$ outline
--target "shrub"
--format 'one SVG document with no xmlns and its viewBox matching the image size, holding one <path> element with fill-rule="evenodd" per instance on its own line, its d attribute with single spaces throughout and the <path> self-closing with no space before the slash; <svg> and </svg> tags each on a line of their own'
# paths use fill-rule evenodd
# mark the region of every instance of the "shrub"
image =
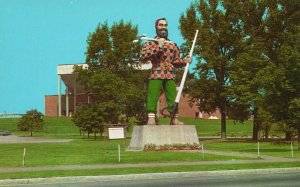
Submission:
<svg viewBox="0 0 300 187">
<path fill-rule="evenodd" d="M 25 115 L 22 116 L 18 122 L 18 129 L 22 131 L 30 131 L 30 135 L 32 136 L 33 129 L 37 129 L 41 127 L 44 121 L 43 118 L 43 114 L 35 109 L 30 109 L 32 110 L 27 111 Z"/>
</svg>

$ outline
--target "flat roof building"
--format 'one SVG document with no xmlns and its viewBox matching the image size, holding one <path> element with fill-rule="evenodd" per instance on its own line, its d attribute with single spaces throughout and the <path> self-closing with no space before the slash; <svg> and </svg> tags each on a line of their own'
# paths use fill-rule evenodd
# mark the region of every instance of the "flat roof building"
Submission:
<svg viewBox="0 0 300 187">
<path fill-rule="evenodd" d="M 45 95 L 45 116 L 71 116 L 76 111 L 76 107 L 82 104 L 87 104 L 93 101 L 91 97 L 86 93 L 84 88 L 76 82 L 76 74 L 73 73 L 73 69 L 75 65 L 80 66 L 84 68 L 88 68 L 88 64 L 60 64 L 57 66 L 58 84 L 58 95 Z M 179 104 L 179 117 L 202 118 L 207 119 L 212 118 L 216 119 L 220 119 L 220 114 L 218 110 L 211 114 L 209 114 L 199 111 L 196 104 L 190 105 L 188 101 L 189 99 L 188 95 L 182 95 Z M 160 116 L 159 111 L 160 111 L 167 106 L 164 94 L 162 94 L 159 99 L 158 104 L 158 116 Z M 146 70 L 151 68 L 151 64 L 145 64 L 140 67 L 137 67 L 137 69 Z M 62 83 L 65 87 L 65 90 L 62 90 Z"/>
</svg>

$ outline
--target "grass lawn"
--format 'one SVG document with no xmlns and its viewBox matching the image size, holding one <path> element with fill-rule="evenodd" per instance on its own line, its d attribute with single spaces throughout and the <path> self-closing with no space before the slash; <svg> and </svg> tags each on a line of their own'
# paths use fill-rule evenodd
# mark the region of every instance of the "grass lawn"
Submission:
<svg viewBox="0 0 300 187">
<path fill-rule="evenodd" d="M 230 140 L 223 141 L 219 140 L 207 140 L 201 141 L 204 145 L 205 149 L 223 151 L 227 152 L 231 152 L 250 153 L 257 154 L 258 150 L 258 143 L 253 141 L 249 139 L 234 139 Z M 276 140 L 272 141 L 263 141 L 259 142 L 259 149 L 260 155 L 274 156 L 277 157 L 290 158 L 292 157 L 291 148 L 291 144 L 287 142 L 288 143 L 281 143 L 279 144 L 280 141 Z M 298 151 L 298 143 L 294 141 L 293 144 L 293 154 L 294 158 L 300 158 L 300 151 Z"/>
<path fill-rule="evenodd" d="M 249 158 L 244 158 L 228 156 L 214 155 L 205 154 L 205 158 L 203 159 L 200 151 L 198 152 L 186 152 L 164 151 L 151 151 L 129 152 L 125 151 L 124 141 L 117 140 L 97 141 L 85 139 L 80 140 L 75 140 L 71 142 L 61 143 L 42 143 L 20 144 L 0 144 L 0 153 L 1 151 L 0 164 L 1 167 L 22 167 L 22 158 L 24 146 L 26 149 L 26 166 L 31 166 L 64 165 L 89 164 L 99 164 L 118 163 L 118 143 L 121 147 L 121 163 L 139 163 L 162 162 L 172 162 L 195 161 L 199 161 L 204 160 L 208 161 L 213 160 L 230 160 L 234 159 L 238 160 L 243 159 L 247 159 Z"/>
<path fill-rule="evenodd" d="M 21 167 L 24 146 L 26 149 L 26 158 L 25 167 L 64 165 L 75 165 L 114 164 L 118 164 L 118 143 L 121 147 L 121 163 L 136 163 L 181 162 L 227 160 L 249 160 L 252 158 L 207 154 L 203 158 L 201 152 L 152 151 L 130 152 L 125 151 L 125 147 L 130 143 L 130 132 L 128 132 L 127 145 L 121 140 L 99 140 L 99 135 L 95 141 L 92 136 L 88 138 L 79 135 L 79 131 L 69 118 L 63 117 L 59 118 L 55 117 L 45 117 L 45 123 L 42 128 L 33 133 L 34 137 L 61 138 L 74 139 L 70 142 L 58 143 L 28 143 L 6 144 L 0 144 L 0 167 Z M 264 168 L 275 167 L 299 167 L 300 163 L 292 162 L 294 163 L 264 163 L 221 165 L 185 166 L 152 167 L 142 168 L 103 169 L 64 171 L 47 171 L 31 172 L 9 173 L 0 173 L 0 178 L 15 178 L 38 177 L 85 175 L 99 175 L 120 174 L 141 173 L 187 171 L 205 171 L 210 170 Z M 229 152 L 236 152 L 257 154 L 257 143 L 245 138 L 242 139 L 233 137 L 251 137 L 252 131 L 252 121 L 247 121 L 243 124 L 235 123 L 231 120 L 227 120 L 227 136 L 232 138 L 225 140 L 216 139 L 212 140 L 200 140 L 204 145 L 205 150 L 213 150 Z M 196 125 L 197 132 L 199 137 L 210 136 L 219 136 L 220 126 L 220 120 L 182 119 L 187 125 Z M 262 141 L 260 144 L 260 156 L 266 155 L 287 158 L 291 158 L 290 144 L 276 144 L 276 141 Z M 18 119 L 0 119 L 0 130 L 10 130 L 14 135 L 29 136 L 29 132 L 21 132 L 17 130 L 17 123 Z M 297 149 L 297 145 L 294 141 L 294 158 L 300 158 L 300 153 Z M 160 124 L 168 124 L 169 119 L 160 119 Z M 272 133 L 281 133 L 274 126 Z"/>
<path fill-rule="evenodd" d="M 195 125 L 197 130 L 198 136 L 220 136 L 220 120 L 218 119 L 213 119 L 209 120 L 205 119 L 187 118 L 180 118 L 180 120 L 184 122 L 187 125 Z M 232 120 L 226 120 L 227 136 L 228 137 L 252 137 L 252 125 L 253 121 L 251 120 L 245 121 L 244 123 L 236 122 Z M 279 131 L 279 129 L 277 125 L 273 125 L 270 131 L 270 135 L 273 136 L 283 136 L 283 132 Z M 167 118 L 160 118 L 159 120 L 159 124 L 169 124 L 169 119 Z"/>
<path fill-rule="evenodd" d="M 226 170 L 256 169 L 271 168 L 283 168 L 300 167 L 300 163 L 279 163 L 273 162 L 275 163 L 264 163 L 242 164 L 210 165 L 181 166 L 168 166 L 160 167 L 126 168 L 101 169 L 85 170 L 70 170 L 48 171 L 23 172 L 9 173 L 0 173 L 0 179 L 12 179 L 33 178 L 60 177 L 69 176 L 89 176 L 112 175 L 133 174 L 152 173 L 175 172 L 180 172 L 203 171 Z"/>
</svg>

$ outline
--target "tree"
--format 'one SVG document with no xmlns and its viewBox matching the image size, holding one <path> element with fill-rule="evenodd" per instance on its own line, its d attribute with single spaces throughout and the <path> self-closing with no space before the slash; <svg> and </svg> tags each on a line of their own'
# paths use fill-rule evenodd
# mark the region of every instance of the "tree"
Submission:
<svg viewBox="0 0 300 187">
<path fill-rule="evenodd" d="M 285 41 L 281 47 L 279 55 L 279 60 L 275 67 L 273 71 L 276 75 L 269 86 L 267 87 L 268 91 L 266 102 L 266 107 L 272 114 L 274 119 L 284 124 L 287 130 L 286 140 L 291 140 L 292 136 L 292 131 L 297 129 L 299 138 L 299 130 L 300 126 L 299 121 L 299 100 L 300 96 L 299 92 L 300 88 L 300 69 L 299 62 L 300 56 L 299 52 L 300 46 L 300 36 L 299 32 L 300 30 L 300 26 L 298 25 L 289 31 L 290 32 L 285 33 Z"/>
<path fill-rule="evenodd" d="M 230 102 L 231 112 L 240 117 L 237 119 L 241 121 L 249 119 L 250 115 L 254 116 L 253 117 L 253 140 L 258 140 L 258 133 L 260 129 L 258 112 L 261 108 L 263 98 L 265 93 L 264 88 L 264 82 L 268 80 L 272 74 L 266 72 L 266 68 L 271 64 L 266 57 L 262 54 L 263 43 L 258 39 L 252 39 L 251 43 L 245 42 L 244 47 L 244 51 L 238 54 L 236 60 L 233 64 L 230 74 L 231 87 L 230 88 L 231 97 Z M 245 115 L 238 115 L 242 112 Z"/>
<path fill-rule="evenodd" d="M 292 33 L 300 33 L 295 31 L 295 27 L 299 22 L 299 1 L 240 1 L 233 2 L 243 30 L 243 39 L 240 46 L 240 52 L 232 66 L 232 71 L 230 72 L 231 90 L 231 112 L 235 113 L 235 116 L 241 112 L 253 115 L 253 139 L 258 140 L 258 132 L 264 122 L 260 120 L 265 118 L 264 115 L 259 117 L 260 111 L 264 111 L 272 116 L 272 120 L 284 124 L 288 124 L 288 111 L 291 100 L 296 97 L 297 83 L 299 73 L 297 69 L 297 52 L 299 51 L 296 44 L 299 40 Z M 289 125 L 285 125 L 287 137 L 290 137 L 289 129 Z M 244 115 L 245 119 L 248 116 Z"/>
<path fill-rule="evenodd" d="M 134 116 L 141 122 L 145 122 L 145 106 L 144 108 L 145 98 L 144 81 L 146 80 L 148 75 L 144 72 L 139 71 L 135 68 L 140 66 L 138 59 L 139 54 L 140 44 L 136 44 L 132 42 L 136 37 L 137 33 L 137 26 L 133 27 L 130 22 L 126 23 L 121 21 L 118 23 L 114 23 L 111 28 L 110 28 L 106 22 L 103 24 L 99 24 L 94 32 L 89 35 L 87 41 L 86 63 L 89 65 L 87 70 L 80 67 L 75 67 L 75 72 L 77 75 L 77 81 L 85 87 L 86 93 L 91 96 L 92 104 L 89 106 L 83 107 L 76 112 L 74 120 L 78 124 L 83 122 L 82 126 L 87 126 L 89 130 L 92 124 L 98 124 L 97 128 L 100 128 L 102 123 L 119 123 L 119 116 L 124 113 L 128 122 L 130 117 Z M 99 117 L 97 123 L 91 118 L 86 118 L 85 109 L 89 115 L 94 109 Z M 82 118 L 83 120 L 75 119 L 77 118 Z M 81 128 L 87 131 L 87 128 Z"/>
<path fill-rule="evenodd" d="M 291 127 L 297 130 L 298 138 L 298 149 L 300 152 L 300 90 L 300 62 L 299 64 L 300 56 L 300 28 L 299 23 L 295 28 L 295 32 L 289 35 L 289 39 L 287 43 L 289 43 L 286 53 L 289 56 L 284 56 L 286 60 L 285 62 L 286 68 L 286 77 L 290 86 L 290 89 L 287 89 L 291 92 L 289 95 L 289 102 L 288 109 L 287 113 L 288 123 Z M 298 14 L 299 16 L 299 12 L 298 10 Z"/>
<path fill-rule="evenodd" d="M 228 91 L 229 83 L 229 75 L 228 73 L 239 49 L 237 46 L 242 37 L 241 32 L 241 26 L 234 14 L 232 7 L 228 7 L 225 1 L 217 0 L 212 0 L 208 1 L 204 0 L 200 0 L 199 3 L 196 3 L 187 10 L 185 15 L 182 15 L 180 19 L 180 27 L 182 35 L 186 41 L 185 45 L 191 45 L 189 41 L 192 41 L 196 28 L 200 30 L 195 51 L 198 63 L 195 69 L 194 79 L 188 83 L 189 90 L 188 91 L 191 97 L 191 102 L 196 102 L 200 110 L 208 113 L 219 109 L 221 114 L 221 138 L 226 139 L 226 116 L 228 112 L 229 102 L 229 95 Z"/>
<path fill-rule="evenodd" d="M 290 103 L 289 110 L 289 117 L 290 121 L 289 121 L 290 126 L 291 126 L 297 130 L 298 140 L 298 149 L 300 152 L 300 100 L 299 98 L 295 98 L 297 99 L 293 99 Z"/>
<path fill-rule="evenodd" d="M 263 100 L 264 108 L 272 115 L 273 119 L 280 123 L 284 124 L 286 132 L 286 139 L 291 141 L 292 135 L 291 114 L 290 107 L 293 101 L 299 97 L 299 83 L 300 79 L 299 75 L 300 71 L 299 64 L 299 20 L 300 10 L 299 12 L 300 5 L 299 1 L 275 1 L 277 2 L 271 1 L 266 1 L 267 8 L 265 12 L 264 42 L 265 48 L 264 52 L 265 55 L 271 63 L 265 70 L 263 82 L 264 94 Z M 267 74 L 268 79 L 265 79 Z"/>
<path fill-rule="evenodd" d="M 241 26 L 243 36 L 239 44 L 239 53 L 238 53 L 234 63 L 232 63 L 232 68 L 230 72 L 230 110 L 233 116 L 238 116 L 237 120 L 243 121 L 248 119 L 253 115 L 253 139 L 258 141 L 258 133 L 260 129 L 261 120 L 258 115 L 260 108 L 264 91 L 263 90 L 262 79 L 266 78 L 269 74 L 265 74 L 264 68 L 271 64 L 265 54 L 264 47 L 264 28 L 265 20 L 264 18 L 266 7 L 265 1 L 241 1 L 237 0 L 232 2 L 227 1 L 227 5 L 234 9 L 235 15 Z"/>
<path fill-rule="evenodd" d="M 34 128 L 35 129 L 36 129 L 40 128 L 43 124 L 44 120 L 43 119 L 43 115 L 42 113 L 37 111 L 36 109 L 32 109 L 32 110 L 27 111 L 25 115 L 22 116 L 18 122 L 18 129 L 20 129 L 22 131 L 30 131 L 30 136 L 32 136 Z"/>
<path fill-rule="evenodd" d="M 94 139 L 96 139 L 96 133 L 99 132 L 101 138 L 103 131 L 104 133 L 104 124 L 111 120 L 112 120 L 111 115 L 114 114 L 118 114 L 116 115 L 112 115 L 115 116 L 120 115 L 120 110 L 116 110 L 119 108 L 113 103 L 107 103 L 103 104 L 93 103 L 92 104 L 79 106 L 75 114 L 72 119 L 73 119 L 74 123 L 79 127 L 81 131 L 89 133 L 88 134 L 88 138 L 90 133 L 94 133 Z M 111 123 L 119 121 L 117 120 L 119 119 L 114 119 L 115 120 Z"/>
</svg>

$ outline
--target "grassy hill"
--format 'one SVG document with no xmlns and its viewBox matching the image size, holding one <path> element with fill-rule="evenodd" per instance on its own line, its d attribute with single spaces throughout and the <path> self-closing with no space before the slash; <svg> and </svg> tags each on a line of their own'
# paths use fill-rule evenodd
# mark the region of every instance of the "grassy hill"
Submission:
<svg viewBox="0 0 300 187">
<path fill-rule="evenodd" d="M 63 117 L 44 117 L 44 124 L 42 128 L 34 132 L 34 136 L 53 137 L 65 137 L 67 138 L 79 136 L 80 133 L 79 130 L 72 121 L 71 118 Z M 197 130 L 198 136 L 220 136 L 220 120 L 212 119 L 210 120 L 206 119 L 182 118 L 180 119 L 187 125 L 195 125 Z M 252 121 L 250 120 L 243 123 L 234 122 L 233 120 L 227 120 L 227 137 L 252 137 Z M 18 119 L 16 118 L 0 118 L 0 130 L 7 130 L 12 132 L 18 135 L 27 135 L 27 132 L 22 132 L 17 129 L 17 125 Z M 270 136 L 283 136 L 284 133 L 280 131 L 277 125 L 274 125 L 271 129 Z M 160 118 L 159 121 L 160 124 L 169 124 L 169 119 L 165 118 Z M 127 132 L 128 136 L 130 136 L 131 132 Z"/>
<path fill-rule="evenodd" d="M 56 137 L 58 136 L 63 138 L 63 137 L 67 138 L 80 135 L 79 134 L 79 130 L 72 121 L 71 118 L 63 117 L 44 117 L 44 123 L 41 129 L 38 129 L 34 131 L 33 136 L 52 137 Z M 20 135 L 24 136 L 29 135 L 29 132 L 23 132 L 18 130 L 17 128 L 18 118 L 0 118 L 0 130 L 7 130 L 12 132 L 13 134 Z"/>
</svg>

